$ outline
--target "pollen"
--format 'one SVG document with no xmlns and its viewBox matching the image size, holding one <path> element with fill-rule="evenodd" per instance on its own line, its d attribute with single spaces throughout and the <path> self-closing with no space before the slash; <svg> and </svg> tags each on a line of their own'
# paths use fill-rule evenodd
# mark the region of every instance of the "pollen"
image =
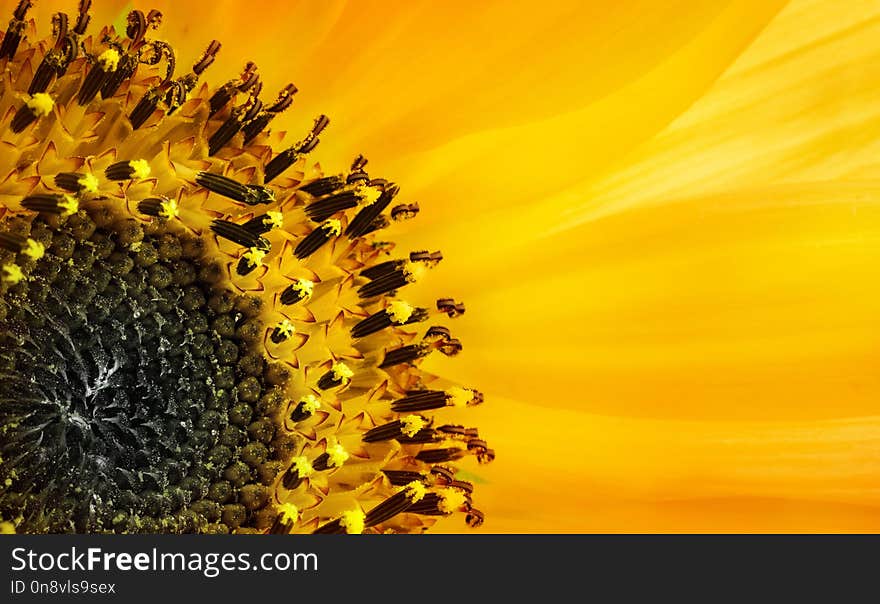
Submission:
<svg viewBox="0 0 880 604">
<path fill-rule="evenodd" d="M 454 488 L 444 488 L 439 491 L 440 501 L 438 506 L 440 510 L 448 514 L 454 513 L 464 506 L 467 501 L 465 494 L 461 490 Z"/>
<path fill-rule="evenodd" d="M 401 419 L 401 432 L 406 436 L 413 438 L 422 429 L 428 425 L 425 419 L 418 415 L 407 415 Z"/>
<path fill-rule="evenodd" d="M 149 162 L 143 158 L 138 160 L 134 160 L 129 163 L 132 172 L 131 179 L 140 180 L 148 178 L 151 173 L 151 168 Z"/>
<path fill-rule="evenodd" d="M 334 377 L 338 381 L 345 381 L 349 380 L 354 376 L 354 372 L 343 362 L 338 362 L 333 364 L 331 371 Z"/>
<path fill-rule="evenodd" d="M 301 399 L 300 398 L 299 404 L 302 405 L 302 408 L 306 413 L 311 414 L 321 407 L 321 403 L 319 399 L 310 393 Z"/>
<path fill-rule="evenodd" d="M 283 212 L 277 211 L 268 211 L 266 214 L 268 221 L 268 225 L 273 229 L 279 229 L 283 228 L 284 224 L 284 216 Z"/>
<path fill-rule="evenodd" d="M 360 510 L 344 511 L 339 522 L 347 534 L 363 534 L 365 527 L 365 514 Z"/>
<path fill-rule="evenodd" d="M 466 407 L 473 399 L 474 395 L 472 391 L 466 388 L 456 386 L 451 388 L 447 391 L 449 395 L 450 405 L 457 407 Z"/>
<path fill-rule="evenodd" d="M 414 308 L 404 301 L 396 300 L 391 302 L 386 306 L 386 311 L 393 322 L 401 325 L 406 323 L 412 315 Z"/>
<path fill-rule="evenodd" d="M 299 476 L 299 477 L 304 478 L 310 476 L 314 473 L 314 469 L 312 465 L 305 456 L 299 456 L 292 459 L 291 463 L 291 467 L 295 469 Z"/>
<path fill-rule="evenodd" d="M 290 524 L 296 523 L 299 517 L 299 509 L 293 504 L 288 502 L 280 505 L 279 508 L 279 513 L 283 521 Z"/>
<path fill-rule="evenodd" d="M 7 264 L 2 267 L 3 276 L 2 277 L 2 281 L 13 285 L 17 284 L 23 280 L 25 276 L 21 268 L 15 264 Z"/>
<path fill-rule="evenodd" d="M 35 116 L 40 117 L 45 116 L 51 113 L 55 103 L 49 94 L 43 93 L 36 93 L 26 103 L 28 108 L 32 111 Z"/>
<path fill-rule="evenodd" d="M 350 455 L 341 444 L 337 443 L 328 448 L 326 452 L 329 457 L 330 466 L 337 467 L 341 466 L 349 459 Z"/>
<path fill-rule="evenodd" d="M 40 260 L 45 254 L 45 245 L 30 238 L 28 238 L 25 247 L 22 251 L 22 253 L 28 256 L 33 260 Z"/>
<path fill-rule="evenodd" d="M 91 193 L 96 193 L 99 188 L 99 181 L 95 175 L 91 173 L 87 173 L 80 177 L 77 182 L 84 192 Z"/>
<path fill-rule="evenodd" d="M 69 195 L 64 195 L 58 203 L 58 207 L 62 210 L 62 216 L 71 216 L 75 214 L 79 211 L 79 201 L 75 198 Z"/>
<path fill-rule="evenodd" d="M 180 216 L 177 200 L 173 199 L 165 199 L 160 204 L 159 216 L 169 220 Z"/>
<path fill-rule="evenodd" d="M 254 267 L 261 266 L 267 253 L 266 251 L 255 247 L 248 249 L 242 256 L 244 260 L 249 264 L 247 265 Z"/>
<path fill-rule="evenodd" d="M 404 489 L 408 498 L 410 499 L 412 503 L 416 503 L 422 500 L 427 493 L 427 489 L 423 483 L 419 481 L 412 481 L 405 486 Z"/>
<path fill-rule="evenodd" d="M 112 48 L 106 50 L 98 56 L 97 63 L 107 72 L 111 72 L 116 70 L 119 64 L 120 59 L 120 55 L 118 51 Z"/>
</svg>

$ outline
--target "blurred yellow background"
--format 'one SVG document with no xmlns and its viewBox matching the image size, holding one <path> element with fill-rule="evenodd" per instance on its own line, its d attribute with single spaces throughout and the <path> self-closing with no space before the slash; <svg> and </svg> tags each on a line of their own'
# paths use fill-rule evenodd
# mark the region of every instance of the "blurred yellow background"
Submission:
<svg viewBox="0 0 880 604">
<path fill-rule="evenodd" d="M 457 359 L 430 358 L 424 367 L 486 391 L 487 403 L 461 419 L 480 427 L 499 454 L 493 465 L 478 469 L 477 505 L 487 513 L 484 532 L 880 531 L 880 133 L 880 4 L 875 0 L 656 0 L 516 2 L 214 0 L 136 4 L 166 13 L 162 33 L 175 43 L 182 68 L 193 61 L 212 37 L 225 45 L 206 78 L 216 84 L 236 76 L 246 59 L 258 62 L 269 97 L 290 80 L 300 89 L 292 109 L 272 125 L 304 134 L 318 112 L 330 115 L 331 125 L 313 157 L 340 170 L 360 151 L 370 159 L 371 174 L 393 178 L 423 213 L 398 239 L 400 249 L 442 249 L 446 259 L 411 301 L 429 301 L 441 294 L 465 300 L 468 314 L 449 325 L 466 346 Z M 95 0 L 94 23 L 104 23 L 129 5 Z M 32 15 L 44 24 L 59 2 L 38 2 Z M 466 530 L 459 517 L 440 524 L 446 532 Z"/>
</svg>

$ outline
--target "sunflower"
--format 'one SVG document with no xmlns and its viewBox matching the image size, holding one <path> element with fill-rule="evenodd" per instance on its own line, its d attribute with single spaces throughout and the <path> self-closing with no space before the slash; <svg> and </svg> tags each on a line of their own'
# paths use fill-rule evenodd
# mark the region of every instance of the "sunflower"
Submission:
<svg viewBox="0 0 880 604">
<path fill-rule="evenodd" d="M 390 237 L 420 212 L 417 202 L 399 203 L 399 185 L 367 172 L 368 159 L 357 154 L 344 171 L 330 172 L 309 158 L 331 120 L 321 113 L 297 141 L 287 141 L 269 124 L 292 105 L 297 88 L 287 83 L 273 99 L 264 93 L 260 69 L 251 61 L 219 85 L 209 85 L 206 74 L 222 47 L 212 39 L 185 69 L 174 45 L 155 36 L 164 18 L 160 11 L 129 10 L 119 28 L 92 24 L 91 1 L 82 0 L 74 14 L 54 13 L 51 36 L 42 38 L 28 13 L 32 2 L 21 0 L 0 43 L 3 180 L 0 190 L 0 378 L 0 511 L 6 530 L 28 533 L 87 532 L 302 533 L 420 532 L 440 517 L 457 514 L 473 527 L 482 523 L 484 514 L 473 505 L 473 484 L 459 474 L 459 462 L 490 462 L 495 454 L 475 428 L 445 421 L 446 409 L 482 404 L 483 393 L 420 370 L 428 355 L 456 356 L 463 345 L 440 320 L 464 314 L 464 303 L 444 296 L 423 307 L 407 300 L 407 290 L 444 259 L 440 250 L 398 251 Z"/>
</svg>

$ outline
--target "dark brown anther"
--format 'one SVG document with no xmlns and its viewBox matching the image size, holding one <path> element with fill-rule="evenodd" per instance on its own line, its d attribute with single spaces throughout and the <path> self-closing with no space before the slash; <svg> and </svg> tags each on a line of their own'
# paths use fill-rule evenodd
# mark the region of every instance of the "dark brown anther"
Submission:
<svg viewBox="0 0 880 604">
<path fill-rule="evenodd" d="M 161 87 L 151 87 L 143 95 L 129 116 L 129 120 L 133 128 L 137 130 L 153 115 L 164 92 Z"/>
<path fill-rule="evenodd" d="M 258 81 L 250 91 L 250 94 L 243 104 L 233 108 L 229 117 L 209 138 L 209 155 L 213 156 L 228 143 L 242 128 L 244 124 L 254 118 L 259 113 L 263 106 L 258 97 L 263 85 Z"/>
<path fill-rule="evenodd" d="M 25 20 L 27 12 L 33 4 L 32 0 L 20 0 L 17 5 L 3 38 L 2 44 L 0 44 L 0 58 L 4 58 L 13 59 L 20 43 L 24 36 L 24 31 L 27 25 Z"/>
<path fill-rule="evenodd" d="M 369 226 L 364 232 L 364 236 L 365 235 L 381 230 L 388 227 L 390 223 L 389 219 L 383 215 L 379 215 Z"/>
<path fill-rule="evenodd" d="M 379 277 L 362 286 L 358 290 L 358 295 L 363 299 L 367 299 L 391 293 L 406 285 L 410 282 L 410 276 L 403 270 L 397 270 L 389 274 Z"/>
<path fill-rule="evenodd" d="M 77 96 L 77 101 L 80 106 L 84 106 L 90 103 L 102 88 L 109 77 L 122 64 L 126 54 L 120 51 L 116 45 L 110 42 L 111 48 L 100 55 L 96 58 L 92 57 L 92 64 L 83 81 Z"/>
<path fill-rule="evenodd" d="M 460 425 L 442 425 L 437 428 L 438 431 L 453 437 L 459 437 L 471 439 L 472 438 L 478 438 L 478 430 L 475 428 L 466 428 Z"/>
<path fill-rule="evenodd" d="M 414 514 L 435 516 L 442 515 L 447 515 L 447 512 L 441 511 L 440 506 L 442 499 L 437 493 L 428 492 L 422 499 L 411 506 L 407 511 Z"/>
<path fill-rule="evenodd" d="M 240 225 L 244 228 L 255 235 L 262 235 L 271 231 L 274 227 L 274 223 L 271 217 L 265 214 L 255 216 L 247 222 Z"/>
<path fill-rule="evenodd" d="M 392 208 L 390 213 L 393 220 L 398 221 L 408 220 L 417 216 L 420 210 L 418 203 L 412 203 L 410 204 L 404 204 L 398 205 Z"/>
<path fill-rule="evenodd" d="M 341 193 L 331 194 L 305 206 L 306 215 L 312 220 L 316 222 L 321 222 L 340 212 L 357 206 L 359 198 L 354 191 L 345 191 Z"/>
<path fill-rule="evenodd" d="M 387 311 L 383 309 L 358 322 L 351 330 L 351 334 L 353 338 L 362 338 L 399 323 L 395 323 L 391 318 Z M 426 320 L 428 316 L 428 309 L 420 308 L 414 308 L 408 319 L 402 324 L 410 324 L 420 322 Z"/>
<path fill-rule="evenodd" d="M 53 17 L 53 34 L 56 39 L 56 44 L 44 56 L 37 68 L 27 92 L 32 95 L 46 91 L 55 76 L 60 77 L 64 75 L 70 63 L 77 57 L 78 51 L 77 34 L 73 31 L 68 31 L 68 16 L 63 13 L 56 13 Z"/>
<path fill-rule="evenodd" d="M 300 260 L 304 260 L 317 251 L 330 240 L 330 238 L 338 234 L 338 221 L 328 220 L 320 225 L 299 242 L 294 250 L 295 257 Z"/>
<path fill-rule="evenodd" d="M 107 99 L 115 95 L 121 85 L 134 74 L 136 68 L 138 63 L 137 55 L 130 53 L 125 53 L 120 56 L 117 68 L 106 75 L 100 88 L 100 94 L 103 99 Z"/>
<path fill-rule="evenodd" d="M 139 173 L 139 167 L 141 164 L 129 161 L 121 161 L 110 165 L 105 170 L 105 175 L 108 179 L 116 181 L 129 180 L 136 178 L 143 177 L 143 175 Z"/>
<path fill-rule="evenodd" d="M 470 506 L 466 515 L 466 521 L 467 525 L 471 528 L 478 528 L 484 523 L 485 517 L 484 513 L 477 509 Z"/>
<path fill-rule="evenodd" d="M 294 285 L 290 285 L 282 292 L 279 299 L 282 305 L 292 305 L 305 299 L 307 296 L 306 292 L 301 288 L 297 287 Z"/>
<path fill-rule="evenodd" d="M 346 534 L 346 528 L 342 525 L 341 520 L 334 520 L 316 529 L 312 534 Z"/>
<path fill-rule="evenodd" d="M 332 369 L 321 376 L 317 383 L 318 388 L 322 390 L 326 390 L 340 386 L 345 382 L 345 379 L 336 375 Z"/>
<path fill-rule="evenodd" d="M 252 205 L 272 203 L 275 198 L 272 190 L 260 185 L 245 185 L 225 176 L 204 172 L 198 172 L 195 179 L 197 184 L 213 192 L 236 201 Z"/>
<path fill-rule="evenodd" d="M 421 343 L 419 344 L 408 345 L 392 350 L 386 352 L 383 361 L 378 367 L 383 369 L 394 366 L 407 363 L 411 363 L 426 356 L 431 350 L 430 346 Z"/>
<path fill-rule="evenodd" d="M 215 92 L 209 100 L 209 115 L 212 117 L 230 102 L 236 93 L 241 92 L 245 92 L 258 83 L 260 77 L 257 73 L 257 66 L 252 62 L 248 62 L 238 79 L 229 81 Z"/>
<path fill-rule="evenodd" d="M 167 198 L 157 198 L 147 198 L 139 202 L 137 208 L 141 214 L 157 217 L 164 215 L 166 211 L 165 209 L 169 201 Z"/>
<path fill-rule="evenodd" d="M 23 131 L 31 124 L 37 120 L 42 114 L 39 108 L 32 107 L 31 103 L 29 102 L 19 107 L 11 121 L 10 126 L 13 132 L 17 134 Z"/>
<path fill-rule="evenodd" d="M 486 441 L 479 439 L 472 439 L 467 442 L 467 450 L 475 455 L 477 458 L 478 463 L 484 464 L 489 463 L 495 459 L 495 453 L 493 449 L 488 448 Z"/>
<path fill-rule="evenodd" d="M 452 469 L 442 466 L 435 466 L 431 468 L 430 473 L 436 484 L 443 485 L 448 485 L 455 480 L 455 473 Z"/>
<path fill-rule="evenodd" d="M 362 440 L 369 443 L 385 441 L 395 439 L 402 435 L 401 429 L 403 426 L 402 421 L 397 420 L 375 427 L 369 430 L 362 436 Z"/>
<path fill-rule="evenodd" d="M 268 532 L 270 535 L 285 535 L 289 534 L 294 524 L 285 514 L 278 514 Z"/>
<path fill-rule="evenodd" d="M 442 298 L 437 300 L 436 304 L 438 311 L 445 313 L 451 318 L 455 318 L 464 314 L 465 312 L 465 305 L 462 303 L 457 303 L 453 298 Z"/>
<path fill-rule="evenodd" d="M 372 509 L 366 514 L 364 522 L 366 526 L 371 527 L 388 520 L 405 511 L 413 505 L 412 499 L 406 488 L 405 488 L 387 499 Z"/>
<path fill-rule="evenodd" d="M 59 215 L 70 215 L 76 213 L 78 206 L 78 202 L 73 198 L 67 195 L 43 194 L 37 194 L 26 197 L 22 200 L 21 205 L 26 209 L 37 212 Z"/>
<path fill-rule="evenodd" d="M 346 236 L 350 239 L 355 239 L 366 234 L 374 221 L 390 204 L 399 191 L 399 186 L 390 183 L 382 192 L 378 199 L 374 202 L 362 208 L 352 220 L 349 224 L 345 232 Z"/>
<path fill-rule="evenodd" d="M 409 257 L 411 262 L 421 262 L 432 268 L 436 266 L 444 258 L 440 251 L 435 252 L 421 251 L 415 251 L 410 253 Z"/>
<path fill-rule="evenodd" d="M 423 462 L 432 464 L 437 463 L 444 463 L 457 460 L 463 457 L 465 452 L 463 449 L 454 447 L 452 448 L 428 449 L 424 449 L 415 456 L 416 459 Z"/>
<path fill-rule="evenodd" d="M 9 233 L 4 233 L 0 232 L 0 248 L 10 251 L 17 254 L 21 252 L 25 248 L 27 240 L 26 238 Z"/>
<path fill-rule="evenodd" d="M 389 480 L 390 484 L 394 486 L 404 486 L 414 481 L 425 482 L 428 476 L 419 472 L 406 470 L 381 470 Z"/>
<path fill-rule="evenodd" d="M 242 129 L 244 136 L 244 144 L 250 144 L 268 125 L 277 114 L 287 109 L 293 103 L 293 95 L 297 93 L 297 88 L 292 84 L 288 84 L 280 93 L 275 103 L 244 124 Z"/>
<path fill-rule="evenodd" d="M 395 439 L 402 444 L 425 444 L 438 442 L 442 439 L 433 428 L 426 427 L 419 430 L 412 435 L 403 434 Z"/>
<path fill-rule="evenodd" d="M 293 490 L 300 486 L 305 478 L 306 477 L 300 476 L 299 467 L 295 462 L 288 469 L 282 477 L 282 485 L 289 490 Z"/>
<path fill-rule="evenodd" d="M 290 419 L 294 422 L 300 422 L 305 420 L 312 416 L 312 412 L 309 405 L 306 401 L 299 401 L 292 411 L 290 415 Z"/>
<path fill-rule="evenodd" d="M 246 229 L 241 225 L 226 220 L 216 219 L 212 223 L 210 228 L 217 235 L 232 242 L 247 248 L 256 248 L 263 251 L 268 251 L 271 246 L 270 242 Z"/>
<path fill-rule="evenodd" d="M 406 265 L 406 260 L 389 260 L 365 269 L 358 274 L 361 276 L 373 280 L 389 276 L 404 269 Z"/>
<path fill-rule="evenodd" d="M 399 413 L 405 413 L 425 411 L 441 408 L 447 406 L 448 395 L 445 391 L 425 390 L 419 391 L 409 391 L 406 396 L 399 399 L 393 402 L 391 407 L 392 411 Z"/>
<path fill-rule="evenodd" d="M 312 466 L 315 471 L 325 471 L 333 467 L 330 462 L 330 458 L 329 454 L 325 452 L 321 454 L 312 461 Z"/>
<path fill-rule="evenodd" d="M 215 60 L 222 46 L 218 40 L 212 40 L 205 51 L 197 62 L 193 66 L 192 71 L 196 76 L 200 76 Z"/>
<path fill-rule="evenodd" d="M 319 141 L 318 136 L 326 127 L 329 123 L 329 117 L 322 115 L 316 119 L 312 129 L 305 139 L 293 146 L 280 153 L 267 164 L 265 170 L 264 182 L 269 183 L 297 161 L 299 157 L 312 151 L 317 145 Z"/>
<path fill-rule="evenodd" d="M 367 158 L 362 154 L 357 155 L 351 165 L 351 172 L 357 172 L 363 170 L 368 163 Z"/>
<path fill-rule="evenodd" d="M 240 258 L 238 263 L 236 267 L 236 273 L 240 276 L 246 276 L 253 272 L 261 264 L 254 262 L 249 256 L 245 255 Z"/>
<path fill-rule="evenodd" d="M 78 15 L 76 23 L 72 31 L 78 36 L 84 35 L 91 18 L 88 12 L 91 8 L 92 0 L 80 0 L 78 8 Z"/>
<path fill-rule="evenodd" d="M 343 178 L 335 176 L 328 176 L 317 179 L 299 187 L 299 190 L 303 191 L 315 197 L 320 197 L 332 193 L 345 186 L 345 182 Z"/>
<path fill-rule="evenodd" d="M 291 337 L 292 333 L 287 329 L 279 325 L 274 326 L 270 335 L 270 340 L 275 344 L 280 344 L 286 341 Z M 291 416 L 292 418 L 293 414 L 292 412 Z"/>
</svg>

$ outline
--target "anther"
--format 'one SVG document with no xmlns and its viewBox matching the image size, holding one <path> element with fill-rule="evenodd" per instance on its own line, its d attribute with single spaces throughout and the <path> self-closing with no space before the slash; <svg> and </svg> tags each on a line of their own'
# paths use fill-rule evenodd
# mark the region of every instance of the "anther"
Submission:
<svg viewBox="0 0 880 604">
<path fill-rule="evenodd" d="M 267 251 L 258 247 L 251 247 L 243 253 L 239 261 L 236 271 L 238 275 L 245 276 L 249 274 L 258 267 L 261 266 L 266 255 Z M 267 241 L 263 239 L 262 241 Z"/>
<path fill-rule="evenodd" d="M 382 470 L 383 474 L 385 474 L 392 486 L 404 486 L 414 481 L 425 482 L 428 477 L 424 474 L 419 472 L 408 470 Z"/>
<path fill-rule="evenodd" d="M 372 223 L 390 204 L 399 191 L 399 186 L 390 183 L 382 192 L 376 201 L 363 207 L 355 216 L 349 224 L 345 233 L 349 239 L 355 239 L 362 236 L 367 233 Z"/>
<path fill-rule="evenodd" d="M 176 200 L 163 197 L 146 198 L 138 203 L 138 211 L 143 214 L 155 217 L 163 218 L 169 220 L 179 216 L 179 208 Z"/>
<path fill-rule="evenodd" d="M 291 413 L 290 417 L 292 421 L 297 422 L 303 421 L 313 415 L 315 411 L 321 407 L 320 400 L 312 394 L 308 394 L 299 400 Z"/>
<path fill-rule="evenodd" d="M 295 332 L 295 327 L 289 320 L 285 319 L 274 326 L 270 336 L 271 341 L 276 344 L 281 344 L 290 338 Z"/>
<path fill-rule="evenodd" d="M 143 159 L 128 161 L 122 161 L 112 164 L 105 169 L 105 175 L 108 179 L 116 181 L 129 180 L 141 180 L 149 177 L 151 173 L 151 169 L 148 161 Z"/>
<path fill-rule="evenodd" d="M 390 213 L 393 220 L 398 221 L 408 220 L 417 216 L 420 210 L 418 203 L 413 203 L 409 204 L 403 204 L 393 207 Z"/>
<path fill-rule="evenodd" d="M 465 312 L 465 304 L 456 302 L 451 298 L 442 298 L 437 300 L 436 305 L 438 311 L 445 313 L 451 318 L 455 318 L 464 314 Z"/>
<path fill-rule="evenodd" d="M 114 48 L 109 48 L 97 57 L 84 79 L 78 94 L 77 99 L 79 105 L 84 106 L 91 102 L 100 90 L 108 76 L 116 70 L 119 64 L 120 58 L 120 52 Z"/>
<path fill-rule="evenodd" d="M 226 220 L 216 219 L 211 224 L 211 230 L 217 235 L 232 242 L 247 248 L 255 248 L 265 252 L 269 250 L 271 246 L 270 242 L 262 237 L 253 233 L 241 225 Z"/>
<path fill-rule="evenodd" d="M 322 223 L 301 241 L 298 244 L 294 250 L 294 254 L 299 261 L 307 258 L 318 250 L 332 238 L 339 235 L 341 231 L 341 225 L 339 220 L 333 219 L 329 219 Z"/>
<path fill-rule="evenodd" d="M 280 301 L 282 305 L 292 305 L 311 297 L 314 286 L 313 282 L 306 280 L 297 280 L 286 288 L 280 295 Z"/>
<path fill-rule="evenodd" d="M 289 490 L 294 490 L 301 484 L 304 479 L 312 475 L 315 469 L 305 456 L 294 457 L 291 464 L 282 477 L 282 485 Z"/>
<path fill-rule="evenodd" d="M 378 426 L 367 431 L 362 437 L 363 442 L 380 442 L 394 439 L 398 440 L 405 439 L 412 439 L 423 432 L 429 433 L 433 435 L 433 430 L 427 429 L 430 423 L 426 417 L 419 415 L 408 415 L 403 418 Z M 407 440 L 408 443 L 413 441 Z"/>
<path fill-rule="evenodd" d="M 90 173 L 83 174 L 72 172 L 60 173 L 55 175 L 54 180 L 55 184 L 60 188 L 73 193 L 78 193 L 82 192 L 89 193 L 94 193 L 98 191 L 99 183 L 97 177 Z"/>
<path fill-rule="evenodd" d="M 87 24 L 89 19 L 87 12 L 90 5 L 90 0 L 82 0 L 80 4 L 80 11 L 76 26 L 72 31 L 68 31 L 68 16 L 63 13 L 57 13 L 52 17 L 53 23 L 53 34 L 56 39 L 56 44 L 44 56 L 35 72 L 27 93 L 31 95 L 46 91 L 52 81 L 53 77 L 60 77 L 65 74 L 69 65 L 78 56 L 78 36 L 82 34 L 85 28 L 83 21 Z M 82 26 L 82 33 L 77 31 Z"/>
<path fill-rule="evenodd" d="M 41 243 L 33 239 L 19 236 L 9 233 L 0 233 L 0 248 L 10 251 L 17 254 L 23 254 L 34 260 L 38 260 L 44 256 L 45 252 L 45 246 Z"/>
<path fill-rule="evenodd" d="M 212 117 L 226 105 L 233 97 L 237 92 L 246 92 L 255 85 L 259 80 L 259 76 L 257 73 L 257 66 L 252 62 L 248 62 L 238 79 L 229 81 L 218 89 L 212 96 L 209 101 L 209 116 Z"/>
<path fill-rule="evenodd" d="M 318 456 L 311 464 L 315 471 L 325 471 L 329 469 L 340 467 L 349 459 L 350 454 L 338 443 L 328 447 L 326 451 Z"/>
<path fill-rule="evenodd" d="M 274 202 L 275 198 L 274 193 L 271 189 L 260 185 L 245 185 L 229 177 L 201 171 L 197 173 L 195 180 L 197 184 L 217 194 L 249 205 L 266 204 Z"/>
<path fill-rule="evenodd" d="M 329 195 L 307 205 L 305 208 L 306 215 L 312 220 L 318 222 L 322 222 L 337 213 L 357 206 L 360 198 L 354 191 L 349 190 L 344 192 Z"/>
<path fill-rule="evenodd" d="M 315 197 L 321 197 L 332 193 L 344 187 L 346 182 L 340 175 L 333 175 L 320 178 L 300 186 L 299 190 L 307 193 Z"/>
<path fill-rule="evenodd" d="M 406 486 L 400 491 L 376 506 L 367 513 L 365 519 L 365 525 L 371 527 L 386 521 L 407 510 L 426 496 L 426 490 L 424 486 L 421 482 L 415 481 Z"/>
<path fill-rule="evenodd" d="M 209 155 L 213 156 L 223 148 L 242 128 L 244 124 L 258 115 L 263 106 L 258 96 L 262 88 L 261 82 L 257 82 L 255 86 L 250 90 L 250 95 L 243 104 L 233 108 L 229 117 L 208 139 L 209 147 Z"/>
<path fill-rule="evenodd" d="M 347 511 L 343 513 L 341 518 L 332 521 L 320 527 L 313 532 L 315 534 L 358 534 L 363 533 L 365 526 L 365 514 L 359 509 L 357 510 Z"/>
<path fill-rule="evenodd" d="M 348 366 L 341 362 L 338 362 L 333 364 L 330 370 L 323 374 L 317 383 L 318 388 L 325 390 L 348 384 L 355 373 Z"/>
<path fill-rule="evenodd" d="M 285 503 L 279 506 L 278 513 L 272 525 L 269 530 L 269 534 L 277 535 L 282 534 L 289 534 L 299 517 L 299 510 L 293 503 Z"/>
<path fill-rule="evenodd" d="M 280 93 L 275 103 L 268 107 L 251 120 L 244 124 L 242 129 L 244 136 L 244 144 L 247 145 L 263 131 L 277 114 L 287 109 L 293 103 L 293 96 L 297 93 L 297 88 L 292 84 L 288 84 Z"/>
<path fill-rule="evenodd" d="M 268 211 L 266 214 L 258 215 L 240 226 L 244 228 L 256 235 L 261 235 L 269 232 L 273 229 L 279 229 L 283 227 L 283 213 L 279 211 Z"/>
<path fill-rule="evenodd" d="M 295 145 L 283 151 L 273 158 L 265 167 L 264 182 L 269 183 L 297 161 L 300 156 L 308 153 L 316 147 L 319 141 L 318 136 L 325 129 L 329 123 L 329 119 L 326 115 L 321 115 L 316 119 L 311 131 L 307 137 Z"/>
<path fill-rule="evenodd" d="M 66 195 L 44 194 L 37 194 L 24 198 L 21 203 L 23 207 L 29 210 L 49 214 L 54 214 L 64 216 L 70 216 L 76 213 L 79 209 L 79 204 L 76 198 Z"/>
<path fill-rule="evenodd" d="M 9 59 L 14 58 L 19 45 L 24 36 L 24 32 L 27 24 L 25 20 L 27 12 L 33 4 L 32 0 L 20 0 L 17 5 L 4 36 L 0 49 L 0 58 L 5 57 Z"/>
<path fill-rule="evenodd" d="M 34 94 L 18 109 L 11 122 L 11 128 L 13 132 L 18 133 L 22 132 L 25 128 L 39 118 L 49 115 L 53 111 L 54 105 L 54 100 L 46 93 L 39 92 Z"/>
<path fill-rule="evenodd" d="M 402 301 L 393 301 L 384 309 L 360 321 L 351 329 L 352 338 L 361 338 L 375 333 L 393 325 L 402 325 L 416 323 L 426 320 L 429 314 L 427 309 L 421 308 L 414 308 Z"/>
</svg>

